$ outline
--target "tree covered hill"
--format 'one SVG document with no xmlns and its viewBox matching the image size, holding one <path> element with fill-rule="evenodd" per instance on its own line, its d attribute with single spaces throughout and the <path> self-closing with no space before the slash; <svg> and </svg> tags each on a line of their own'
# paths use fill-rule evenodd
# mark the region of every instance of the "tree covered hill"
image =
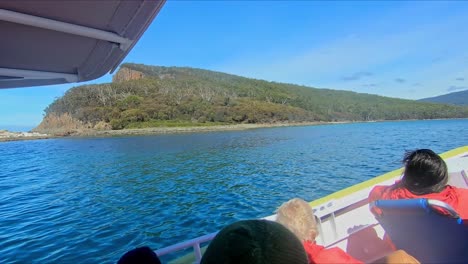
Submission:
<svg viewBox="0 0 468 264">
<path fill-rule="evenodd" d="M 450 118 L 468 117 L 468 107 L 455 106 L 406 100 L 352 92 L 326 89 L 317 89 L 303 86 L 252 79 L 213 71 L 182 67 L 162 67 L 128 63 L 123 65 L 114 76 L 112 83 L 78 86 L 67 91 L 63 97 L 58 98 L 45 109 L 45 118 L 36 131 L 49 131 L 54 128 L 77 129 L 81 127 L 100 129 L 116 129 L 174 125 L 205 125 L 225 123 L 263 123 L 317 121 L 359 121 Z"/>
<path fill-rule="evenodd" d="M 457 105 L 468 106 L 468 90 L 463 91 L 455 92 L 435 97 L 433 97 L 421 99 L 419 101 L 449 104 Z"/>
</svg>

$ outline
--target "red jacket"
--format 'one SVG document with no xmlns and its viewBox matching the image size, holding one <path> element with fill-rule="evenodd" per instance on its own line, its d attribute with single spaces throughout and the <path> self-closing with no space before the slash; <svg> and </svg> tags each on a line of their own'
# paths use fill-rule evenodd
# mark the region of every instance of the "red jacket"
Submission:
<svg viewBox="0 0 468 264">
<path fill-rule="evenodd" d="M 303 242 L 303 244 L 309 260 L 309 264 L 318 264 L 325 263 L 334 264 L 341 263 L 346 264 L 355 263 L 362 264 L 363 262 L 355 259 L 339 248 L 335 247 L 327 249 L 323 247 L 309 241 Z"/>
<path fill-rule="evenodd" d="M 425 198 L 438 200 L 446 203 L 454 208 L 458 213 L 462 219 L 468 219 L 468 189 L 464 189 L 455 187 L 449 185 L 442 191 L 438 193 L 433 193 L 421 195 L 417 195 L 412 193 L 405 188 L 400 186 L 399 186 L 398 181 L 395 185 L 389 186 L 375 186 L 371 191 L 369 195 L 369 202 L 382 199 L 387 199 L 391 200 L 396 199 L 406 199 Z"/>
</svg>

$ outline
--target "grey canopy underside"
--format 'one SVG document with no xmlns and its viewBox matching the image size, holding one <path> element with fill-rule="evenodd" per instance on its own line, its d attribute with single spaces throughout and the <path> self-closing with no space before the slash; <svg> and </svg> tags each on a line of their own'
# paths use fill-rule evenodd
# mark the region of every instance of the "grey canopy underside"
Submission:
<svg viewBox="0 0 468 264">
<path fill-rule="evenodd" d="M 164 4 L 166 0 L 111 0 L 81 1 L 69 0 L 58 1 L 54 0 L 48 1 L 37 0 L 33 1 L 18 0 L 10 1 L 1 0 L 0 5 L 0 88 L 24 87 L 86 81 L 95 79 L 115 70 L 151 23 Z"/>
</svg>

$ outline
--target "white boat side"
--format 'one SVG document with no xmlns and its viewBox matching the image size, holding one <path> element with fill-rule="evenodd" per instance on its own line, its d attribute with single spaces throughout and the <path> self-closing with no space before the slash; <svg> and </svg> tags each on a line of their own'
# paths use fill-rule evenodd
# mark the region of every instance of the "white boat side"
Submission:
<svg viewBox="0 0 468 264">
<path fill-rule="evenodd" d="M 369 262 L 377 259 L 389 253 L 389 251 L 381 247 L 375 242 L 383 239 L 384 231 L 370 211 L 367 198 L 370 191 L 375 185 L 391 185 L 402 176 L 402 168 L 401 168 L 334 193 L 311 202 L 310 202 L 318 221 L 320 234 L 316 243 L 329 247 L 337 246 L 357 258 L 365 262 Z M 464 146 L 441 154 L 448 166 L 450 179 L 449 184 L 455 186 L 468 189 L 468 146 Z M 212 240 L 216 234 L 216 232 L 163 248 L 155 251 L 159 257 L 188 248 L 193 248 L 194 254 L 177 259 L 174 263 L 199 263 L 202 254 L 200 246 Z M 275 220 L 276 215 L 271 215 L 264 218 L 270 220 Z"/>
</svg>

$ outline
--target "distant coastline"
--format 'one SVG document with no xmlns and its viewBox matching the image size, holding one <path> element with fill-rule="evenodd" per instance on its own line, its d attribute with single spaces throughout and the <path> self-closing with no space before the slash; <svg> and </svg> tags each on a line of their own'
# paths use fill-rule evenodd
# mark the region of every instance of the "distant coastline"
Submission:
<svg viewBox="0 0 468 264">
<path fill-rule="evenodd" d="M 12 132 L 4 130 L 0 130 L 0 142 L 23 140 L 46 139 L 54 138 L 75 137 L 107 137 L 120 136 L 143 135 L 172 134 L 183 133 L 205 132 L 226 131 L 233 131 L 253 129 L 261 128 L 276 127 L 299 126 L 308 126 L 333 124 L 350 123 L 352 122 L 299 122 L 297 123 L 280 123 L 258 124 L 236 124 L 228 125 L 206 126 L 180 127 L 162 127 L 146 128 L 132 129 L 110 130 L 96 130 L 94 129 L 78 130 L 66 135 L 43 134 L 35 132 Z"/>
<path fill-rule="evenodd" d="M 77 137 L 115 137 L 119 136 L 148 135 L 171 134 L 186 133 L 208 132 L 227 131 L 237 131 L 262 128 L 284 127 L 301 126 L 306 126 L 329 125 L 336 124 L 359 123 L 393 122 L 434 120 L 462 120 L 467 118 L 451 118 L 449 119 L 423 119 L 401 120 L 384 120 L 362 121 L 347 121 L 325 122 L 321 121 L 313 122 L 266 123 L 256 124 L 236 124 L 226 125 L 182 127 L 162 127 L 146 128 L 132 129 L 110 130 L 96 130 L 94 129 L 78 130 L 66 135 L 43 134 L 35 132 L 12 132 L 5 130 L 0 130 L 0 142 L 26 140 L 49 139 L 54 138 Z"/>
<path fill-rule="evenodd" d="M 78 136 L 114 136 L 137 135 L 167 134 L 185 133 L 202 132 L 229 131 L 245 130 L 261 128 L 279 127 L 300 126 L 307 126 L 324 125 L 331 124 L 352 123 L 350 122 L 300 122 L 296 123 L 273 123 L 251 124 L 237 124 L 227 125 L 205 126 L 181 127 L 159 127 L 149 128 L 133 129 L 111 130 L 105 130 L 101 131 L 97 130 L 91 131 L 84 131 Z"/>
</svg>

